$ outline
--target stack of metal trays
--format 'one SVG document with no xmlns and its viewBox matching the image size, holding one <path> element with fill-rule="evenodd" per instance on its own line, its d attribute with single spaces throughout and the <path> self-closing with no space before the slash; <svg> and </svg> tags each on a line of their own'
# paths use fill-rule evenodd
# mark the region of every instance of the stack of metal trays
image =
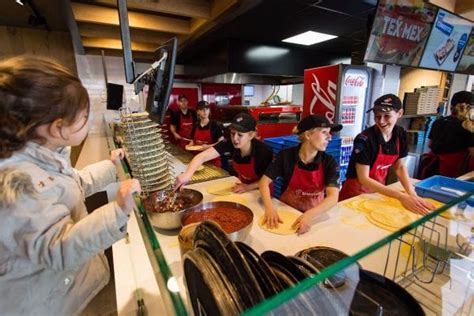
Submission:
<svg viewBox="0 0 474 316">
<path fill-rule="evenodd" d="M 123 131 L 123 144 L 126 156 L 130 166 L 133 177 L 139 180 L 144 194 L 147 195 L 152 192 L 164 189 L 171 185 L 172 181 L 169 160 L 169 155 L 166 151 L 165 142 L 163 138 L 159 124 L 149 119 L 148 112 L 132 113 L 126 108 L 120 110 L 121 118 L 121 127 Z"/>
</svg>

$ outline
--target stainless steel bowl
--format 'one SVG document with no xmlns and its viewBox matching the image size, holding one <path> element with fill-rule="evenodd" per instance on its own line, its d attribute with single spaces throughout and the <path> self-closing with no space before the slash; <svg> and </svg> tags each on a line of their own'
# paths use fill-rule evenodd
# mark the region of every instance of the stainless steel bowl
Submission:
<svg viewBox="0 0 474 316">
<path fill-rule="evenodd" d="M 202 193 L 196 190 L 190 189 L 182 189 L 179 193 L 178 197 L 185 197 L 189 198 L 192 202 L 187 206 L 181 210 L 176 212 L 148 212 L 150 221 L 154 227 L 161 229 L 168 229 L 168 230 L 180 228 L 181 226 L 181 219 L 185 211 L 197 205 L 202 201 L 203 197 Z M 154 193 L 148 198 L 155 198 L 158 193 Z"/>
<path fill-rule="evenodd" d="M 216 202 L 212 202 L 201 204 L 191 208 L 187 209 L 183 214 L 181 221 L 182 225 L 184 226 L 187 218 L 192 214 L 199 212 L 205 212 L 217 208 L 230 208 L 243 212 L 248 215 L 249 221 L 242 229 L 226 234 L 233 241 L 244 241 L 249 234 L 252 227 L 253 220 L 254 216 L 252 211 L 247 207 L 241 204 L 233 202 L 223 201 L 218 201 Z"/>
</svg>

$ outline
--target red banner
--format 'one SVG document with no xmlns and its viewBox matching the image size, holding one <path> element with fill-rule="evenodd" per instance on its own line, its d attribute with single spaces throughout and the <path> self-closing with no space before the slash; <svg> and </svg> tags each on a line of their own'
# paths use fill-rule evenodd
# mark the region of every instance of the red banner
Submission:
<svg viewBox="0 0 474 316">
<path fill-rule="evenodd" d="M 324 116 L 332 123 L 334 123 L 335 117 L 335 109 L 338 87 L 337 87 L 339 71 L 339 65 L 332 65 L 317 68 L 307 69 L 304 72 L 304 85 L 303 108 L 303 117 L 313 114 L 319 114 Z"/>
</svg>

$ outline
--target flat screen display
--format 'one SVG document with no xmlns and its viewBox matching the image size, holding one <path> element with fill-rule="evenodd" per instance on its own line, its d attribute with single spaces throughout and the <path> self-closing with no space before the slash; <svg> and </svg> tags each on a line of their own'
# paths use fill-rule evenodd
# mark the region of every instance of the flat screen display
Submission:
<svg viewBox="0 0 474 316">
<path fill-rule="evenodd" d="M 403 1 L 393 0 L 380 0 L 374 20 L 365 56 L 365 61 L 431 69 L 453 72 L 459 72 L 473 74 L 474 42 L 472 34 L 473 22 L 429 3 L 418 0 L 407 0 Z"/>
<path fill-rule="evenodd" d="M 435 22 L 428 40 L 419 66 L 425 68 L 430 68 L 453 72 L 455 71 L 466 46 L 472 27 L 472 23 L 469 21 L 442 9 L 439 9 Z"/>
<path fill-rule="evenodd" d="M 405 1 L 403 5 L 397 5 L 398 2 L 393 0 L 381 0 L 379 3 L 370 35 L 365 57 L 365 61 L 370 61 L 382 63 L 396 64 L 415 67 L 419 64 L 423 51 L 424 47 L 429 35 L 436 16 L 437 7 L 420 1 L 414 1 L 410 4 L 411 1 Z"/>
</svg>

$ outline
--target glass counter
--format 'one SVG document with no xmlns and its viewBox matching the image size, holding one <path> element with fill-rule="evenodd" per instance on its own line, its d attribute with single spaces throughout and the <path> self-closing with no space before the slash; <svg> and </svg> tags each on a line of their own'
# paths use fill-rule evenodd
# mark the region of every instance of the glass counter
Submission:
<svg viewBox="0 0 474 316">
<path fill-rule="evenodd" d="M 274 269 L 279 283 L 277 295 L 270 295 L 264 281 L 255 283 L 263 289 L 253 303 L 240 304 L 238 298 L 243 298 L 244 294 L 231 290 L 233 282 L 220 283 L 220 309 L 213 310 L 211 314 L 244 314 L 248 315 L 277 314 L 368 314 L 373 315 L 411 314 L 472 315 L 474 311 L 473 302 L 474 255 L 471 250 L 474 239 L 474 208 L 465 202 L 474 192 L 470 192 L 453 200 L 427 215 L 416 219 L 399 229 L 393 229 L 390 224 L 375 226 L 367 221 L 367 214 L 350 209 L 344 202 L 339 203 L 324 219 L 317 220 L 309 233 L 301 236 L 272 236 L 259 228 L 257 222 L 264 211 L 256 190 L 242 195 L 247 205 L 255 213 L 252 229 L 244 243 L 254 250 L 257 264 L 262 255 Z M 188 295 L 177 238 L 178 231 L 155 230 L 141 200 L 137 195 L 136 217 L 149 258 L 132 258 L 136 261 L 149 260 L 153 268 L 155 279 L 160 291 L 161 302 L 169 315 L 209 314 L 206 303 Z M 207 182 L 194 184 L 188 187 L 202 191 L 205 203 L 213 199 L 204 189 L 209 185 L 222 185 L 236 179 L 228 177 Z M 257 280 L 261 272 L 255 264 L 249 271 Z M 275 258 L 263 253 L 268 250 L 275 250 L 284 257 Z M 326 251 L 326 259 L 319 258 L 311 251 Z M 284 258 L 288 259 L 298 271 L 291 270 Z M 113 137 L 109 136 L 109 145 L 114 146 Z M 124 168 L 123 176 L 129 176 L 128 170 Z M 281 202 L 274 200 L 275 205 L 283 207 Z M 310 260 L 315 255 L 316 262 Z M 312 266 L 304 266 L 309 261 Z"/>
</svg>

